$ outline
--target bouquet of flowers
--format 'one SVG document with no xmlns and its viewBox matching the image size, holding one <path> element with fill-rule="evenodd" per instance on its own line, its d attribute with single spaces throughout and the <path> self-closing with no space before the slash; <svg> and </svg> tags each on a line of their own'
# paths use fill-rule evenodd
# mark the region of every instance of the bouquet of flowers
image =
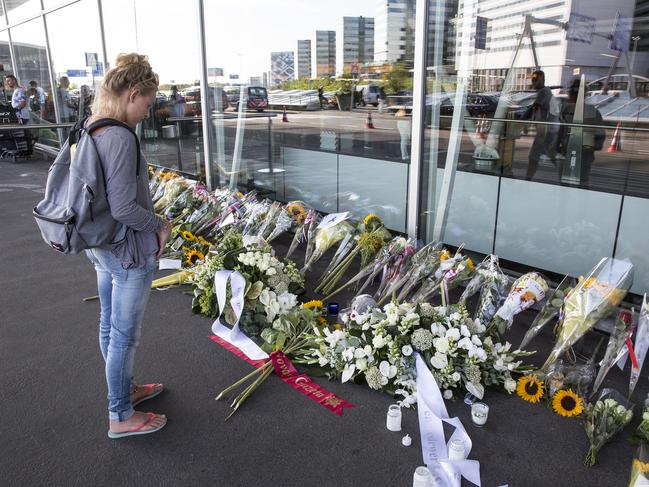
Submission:
<svg viewBox="0 0 649 487">
<path fill-rule="evenodd" d="M 590 391 L 590 387 L 594 380 L 596 375 L 596 368 L 593 359 L 585 363 L 571 364 L 566 364 L 563 360 L 559 360 L 550 367 L 545 377 L 545 382 L 549 395 L 553 396 L 558 390 L 570 388 L 582 397 L 587 397 Z"/>
<path fill-rule="evenodd" d="M 296 228 L 295 233 L 286 255 L 286 258 L 289 258 L 295 250 L 299 244 L 306 241 L 310 226 L 316 222 L 316 214 L 314 210 L 301 201 L 292 201 L 287 204 L 287 210 Z"/>
<path fill-rule="evenodd" d="M 649 394 L 645 400 L 642 415 L 642 420 L 633 434 L 631 438 L 632 443 L 641 444 L 643 443 L 649 445 Z"/>
<path fill-rule="evenodd" d="M 649 348 L 649 306 L 647 302 L 647 296 L 645 292 L 639 317 L 634 348 L 635 360 L 632 360 L 632 365 L 629 386 L 629 390 L 628 397 L 631 397 L 640 375 L 641 370 Z"/>
<path fill-rule="evenodd" d="M 469 282 L 458 302 L 463 303 L 470 297 L 479 291 L 479 299 L 475 318 L 480 320 L 483 323 L 489 323 L 497 311 L 505 294 L 508 283 L 508 278 L 501 270 L 499 266 L 498 257 L 494 255 L 490 255 L 476 268 L 476 272 L 473 277 Z M 521 344 L 521 349 L 524 348 Z"/>
<path fill-rule="evenodd" d="M 274 228 L 269 232 L 265 238 L 267 242 L 271 242 L 291 228 L 293 220 L 285 207 L 281 207 L 277 216 L 274 222 Z"/>
<path fill-rule="evenodd" d="M 258 335 L 264 327 L 268 326 L 278 317 L 289 313 L 297 304 L 296 292 L 300 292 L 304 284 L 303 277 L 291 261 L 283 262 L 273 256 L 268 248 L 243 247 L 242 236 L 232 229 L 222 241 L 217 244 L 215 252 L 209 254 L 202 263 L 198 264 L 193 270 L 194 298 L 193 311 L 213 318 L 218 316 L 219 312 L 215 297 L 214 278 L 216 271 L 222 269 L 237 270 L 246 280 L 244 308 L 240 323 L 241 329 L 250 335 Z M 236 318 L 229 304 L 230 292 L 229 287 L 226 291 L 228 303 L 223 311 L 223 317 L 227 323 L 234 324 Z"/>
<path fill-rule="evenodd" d="M 346 221 L 348 217 L 348 213 L 341 213 L 337 214 L 329 214 L 321 221 L 317 228 L 315 235 L 315 247 L 302 270 L 302 272 L 308 271 L 314 263 L 318 261 L 323 256 L 325 252 L 338 243 L 349 233 L 353 231 L 352 226 Z"/>
<path fill-rule="evenodd" d="M 626 310 L 621 310 L 618 314 L 613 331 L 611 333 L 604 357 L 599 364 L 600 368 L 593 387 L 593 395 L 597 392 L 607 374 L 613 366 L 617 360 L 618 355 L 620 351 L 626 344 L 631 332 L 632 316 L 630 312 Z"/>
<path fill-rule="evenodd" d="M 496 313 L 490 325 L 490 330 L 495 330 L 502 335 L 512 325 L 514 316 L 544 299 L 549 287 L 545 279 L 539 274 L 535 272 L 530 272 L 519 277 L 513 284 L 509 294 L 500 308 Z"/>
<path fill-rule="evenodd" d="M 512 351 L 509 343 L 495 343 L 491 337 L 481 338 L 485 328 L 470 318 L 463 306 L 435 307 L 427 303 L 417 304 L 390 302 L 382 308 L 365 307 L 349 314 L 341 315 L 345 328 L 332 331 L 325 329 L 315 331 L 312 337 L 314 346 L 306 358 L 330 370 L 331 377 L 340 377 L 343 382 L 363 378 L 371 388 L 402 396 L 401 404 L 407 407 L 416 401 L 416 372 L 413 355 L 414 351 L 421 352 L 447 399 L 453 396 L 453 390 L 463 387 L 476 396 L 482 397 L 485 386 L 501 385 L 509 392 L 513 392 L 516 386 L 511 374 L 527 370 L 519 359 L 528 353 L 519 351 Z"/>
<path fill-rule="evenodd" d="M 522 340 L 520 347 L 523 348 L 528 345 L 531 340 L 538 335 L 542 329 L 551 321 L 560 314 L 566 298 L 575 286 L 575 280 L 569 276 L 565 276 L 559 284 L 554 292 L 546 302 L 539 313 L 535 318 Z"/>
<path fill-rule="evenodd" d="M 596 455 L 603 445 L 624 428 L 631 420 L 633 416 L 633 406 L 627 401 L 616 391 L 609 389 L 604 389 L 599 398 L 594 404 L 590 404 L 586 407 L 584 424 L 586 433 L 590 442 L 590 447 L 584 462 L 586 466 L 593 466 L 596 461 Z"/>
<path fill-rule="evenodd" d="M 588 277 L 579 281 L 577 285 L 565 300 L 563 308 L 563 318 L 555 345 L 552 351 L 542 368 L 543 371 L 547 371 L 551 364 L 557 360 L 580 338 L 594 326 L 596 322 L 613 312 L 620 303 L 631 285 L 633 277 L 633 266 L 630 261 L 610 258 L 603 258 L 591 272 Z"/>
<path fill-rule="evenodd" d="M 649 445 L 643 443 L 638 447 L 633 460 L 632 465 L 629 487 L 649 487 Z"/>
<path fill-rule="evenodd" d="M 356 256 L 360 254 L 361 258 L 361 269 L 365 268 L 369 263 L 387 243 L 391 240 L 392 236 L 389 231 L 385 228 L 383 221 L 375 214 L 370 214 L 365 217 L 360 227 L 360 231 L 355 241 L 350 239 L 351 244 L 346 247 L 348 249 L 345 256 L 342 255 L 337 259 L 332 260 L 333 267 L 326 271 L 320 284 L 314 291 L 318 292 L 321 290 L 325 293 L 329 293 L 334 290 L 336 285 L 344 275 Z"/>
<path fill-rule="evenodd" d="M 304 353 L 304 348 L 310 343 L 305 337 L 305 332 L 316 326 L 319 310 L 302 307 L 294 307 L 291 311 L 272 321 L 272 327 L 264 329 L 262 336 L 264 343 L 263 347 L 267 352 L 280 351 L 287 355 L 300 355 Z M 247 384 L 234 399 L 230 406 L 231 411 L 226 420 L 232 416 L 252 394 L 274 371 L 273 362 L 269 359 L 259 367 L 219 393 L 216 399 L 221 399 Z"/>
<path fill-rule="evenodd" d="M 436 271 L 442 260 L 446 260 L 451 257 L 447 250 L 443 249 L 441 242 L 430 242 L 415 253 L 411 260 L 411 267 L 407 273 L 396 283 L 391 291 L 394 293 L 398 292 L 397 301 L 407 301 L 411 291 L 425 279 L 431 275 Z"/>
</svg>

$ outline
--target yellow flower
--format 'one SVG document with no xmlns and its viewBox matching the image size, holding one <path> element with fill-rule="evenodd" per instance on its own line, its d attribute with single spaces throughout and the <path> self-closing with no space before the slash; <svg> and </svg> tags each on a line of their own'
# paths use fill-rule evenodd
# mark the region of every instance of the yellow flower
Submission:
<svg viewBox="0 0 649 487">
<path fill-rule="evenodd" d="M 643 462 L 638 459 L 634 459 L 633 462 L 633 469 L 634 469 L 641 472 L 642 473 L 649 473 L 649 463 Z"/>
<path fill-rule="evenodd" d="M 335 323 L 334 325 L 334 329 L 337 330 L 342 330 L 343 328 L 342 324 L 338 323 Z"/>
<path fill-rule="evenodd" d="M 313 309 L 322 310 L 324 306 L 323 302 L 319 300 L 312 300 L 303 304 L 303 308 L 306 309 Z"/>
<path fill-rule="evenodd" d="M 441 252 L 440 257 L 440 262 L 443 262 L 451 258 L 451 256 L 447 249 L 445 249 Z"/>
<path fill-rule="evenodd" d="M 543 396 L 544 392 L 544 383 L 537 378 L 536 375 L 526 375 L 518 379 L 516 390 L 517 395 L 527 402 L 534 403 L 538 403 Z"/>
<path fill-rule="evenodd" d="M 382 225 L 383 223 L 379 216 L 378 215 L 374 213 L 370 213 L 364 218 L 363 222 L 365 226 L 367 226 L 371 224 L 375 224 Z"/>
<path fill-rule="evenodd" d="M 186 230 L 183 230 L 181 233 L 181 237 L 186 241 L 198 241 L 197 237 L 191 232 Z"/>
<path fill-rule="evenodd" d="M 320 316 L 319 318 L 318 316 L 318 323 L 320 327 L 324 327 L 327 326 L 327 321 L 324 317 Z"/>
<path fill-rule="evenodd" d="M 301 225 L 306 217 L 306 211 L 303 205 L 299 203 L 292 203 L 287 206 L 287 210 L 290 216 L 297 221 L 298 224 Z"/>
<path fill-rule="evenodd" d="M 168 180 L 180 177 L 177 173 L 170 171 L 163 174 L 162 173 L 161 179 L 166 180 Z"/>
<path fill-rule="evenodd" d="M 471 271 L 475 271 L 475 266 L 471 258 L 467 258 L 467 266 Z"/>
<path fill-rule="evenodd" d="M 552 404 L 554 411 L 558 414 L 565 417 L 570 417 L 577 416 L 583 412 L 583 402 L 580 396 L 570 389 L 556 391 L 553 397 Z"/>
<path fill-rule="evenodd" d="M 197 261 L 201 261 L 205 258 L 204 254 L 199 251 L 192 249 L 185 248 L 185 260 L 187 264 L 191 266 L 195 264 Z"/>
<path fill-rule="evenodd" d="M 199 236 L 197 240 L 199 244 L 209 247 L 211 246 L 211 242 L 200 236 Z"/>
</svg>

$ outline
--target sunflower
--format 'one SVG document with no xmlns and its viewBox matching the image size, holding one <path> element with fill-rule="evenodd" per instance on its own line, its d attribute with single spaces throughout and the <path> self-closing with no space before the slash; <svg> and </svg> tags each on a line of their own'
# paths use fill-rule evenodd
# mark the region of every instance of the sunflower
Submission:
<svg viewBox="0 0 649 487">
<path fill-rule="evenodd" d="M 326 327 L 328 323 L 327 324 L 327 320 L 323 317 L 321 316 L 319 317 L 318 318 L 318 325 L 321 327 Z"/>
<path fill-rule="evenodd" d="M 191 232 L 187 230 L 183 230 L 181 233 L 181 237 L 186 241 L 198 241 L 197 237 Z"/>
<path fill-rule="evenodd" d="M 640 472 L 645 473 L 649 473 L 649 463 L 643 462 L 637 458 L 633 460 L 633 468 Z"/>
<path fill-rule="evenodd" d="M 373 223 L 375 224 L 382 225 L 383 223 L 381 219 L 377 214 L 373 213 L 370 213 L 364 218 L 363 222 L 365 226 L 369 225 Z"/>
<path fill-rule="evenodd" d="M 440 254 L 440 262 L 443 262 L 451 258 L 450 253 L 449 254 L 448 250 L 444 249 Z"/>
<path fill-rule="evenodd" d="M 544 383 L 537 378 L 536 375 L 525 375 L 518 379 L 516 390 L 518 396 L 531 403 L 538 403 L 544 394 Z"/>
<path fill-rule="evenodd" d="M 554 411 L 558 414 L 565 417 L 570 417 L 577 416 L 583 412 L 583 402 L 580 396 L 570 389 L 564 389 L 556 392 L 553 397 L 552 404 Z"/>
<path fill-rule="evenodd" d="M 319 300 L 312 300 L 303 304 L 303 308 L 306 309 L 313 309 L 322 310 L 324 306 L 323 302 Z"/>
<path fill-rule="evenodd" d="M 185 260 L 187 264 L 191 266 L 194 265 L 197 261 L 201 261 L 205 258 L 204 254 L 199 251 L 192 249 L 186 249 L 185 252 Z"/>
<path fill-rule="evenodd" d="M 209 247 L 211 246 L 211 242 L 200 236 L 197 238 L 197 242 L 201 245 Z"/>
<path fill-rule="evenodd" d="M 303 223 L 306 216 L 306 212 L 304 206 L 298 203 L 292 203 L 287 206 L 287 210 L 289 214 L 292 218 L 296 220 L 299 225 Z"/>
<path fill-rule="evenodd" d="M 467 258 L 467 262 L 466 260 L 467 266 L 471 271 L 475 271 L 475 266 L 471 258 Z"/>
</svg>

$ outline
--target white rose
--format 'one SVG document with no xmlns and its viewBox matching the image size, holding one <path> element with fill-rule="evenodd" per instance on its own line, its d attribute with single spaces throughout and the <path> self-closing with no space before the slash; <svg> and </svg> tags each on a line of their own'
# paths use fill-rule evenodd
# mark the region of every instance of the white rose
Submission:
<svg viewBox="0 0 649 487">
<path fill-rule="evenodd" d="M 277 272 L 275 268 L 271 267 L 266 271 L 266 275 L 271 276 L 272 276 L 278 273 Z"/>
<path fill-rule="evenodd" d="M 446 338 L 438 337 L 440 338 L 435 338 L 433 341 L 433 345 L 436 350 L 441 353 L 444 354 L 449 351 L 449 343 L 447 339 Z"/>
<path fill-rule="evenodd" d="M 404 356 L 408 356 L 412 355 L 413 351 L 413 350 L 412 346 L 408 345 L 404 345 L 401 350 L 401 351 Z"/>
<path fill-rule="evenodd" d="M 451 377 L 454 383 L 459 381 L 461 377 L 459 372 L 454 372 Z"/>
<path fill-rule="evenodd" d="M 368 363 L 366 358 L 361 358 L 356 360 L 356 368 L 360 371 L 365 371 L 367 368 Z"/>
<path fill-rule="evenodd" d="M 516 381 L 510 378 L 509 378 L 505 380 L 504 385 L 504 386 L 508 393 L 513 393 L 516 389 Z"/>
<path fill-rule="evenodd" d="M 374 347 L 374 348 L 379 349 L 383 347 L 387 344 L 387 339 L 380 335 L 378 335 L 373 338 L 372 343 Z"/>
<path fill-rule="evenodd" d="M 449 400 L 453 397 L 453 392 L 450 390 L 448 389 L 444 391 L 443 394 L 444 399 Z"/>
</svg>

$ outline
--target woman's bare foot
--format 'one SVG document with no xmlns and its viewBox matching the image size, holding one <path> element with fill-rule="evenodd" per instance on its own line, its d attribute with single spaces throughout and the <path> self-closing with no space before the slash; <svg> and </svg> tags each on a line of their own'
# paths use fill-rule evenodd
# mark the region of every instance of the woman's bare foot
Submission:
<svg viewBox="0 0 649 487">
<path fill-rule="evenodd" d="M 165 425 L 167 421 L 165 414 L 156 414 L 152 417 L 150 413 L 135 411 L 135 413 L 128 419 L 124 421 L 109 421 L 109 430 L 114 433 L 122 433 L 135 430 L 142 428 L 138 430 L 143 432 L 159 428 Z"/>
<path fill-rule="evenodd" d="M 140 385 L 132 385 L 130 392 L 130 400 L 132 405 L 138 404 L 146 398 L 154 397 L 164 390 L 164 385 L 159 383 L 154 384 Z"/>
</svg>

